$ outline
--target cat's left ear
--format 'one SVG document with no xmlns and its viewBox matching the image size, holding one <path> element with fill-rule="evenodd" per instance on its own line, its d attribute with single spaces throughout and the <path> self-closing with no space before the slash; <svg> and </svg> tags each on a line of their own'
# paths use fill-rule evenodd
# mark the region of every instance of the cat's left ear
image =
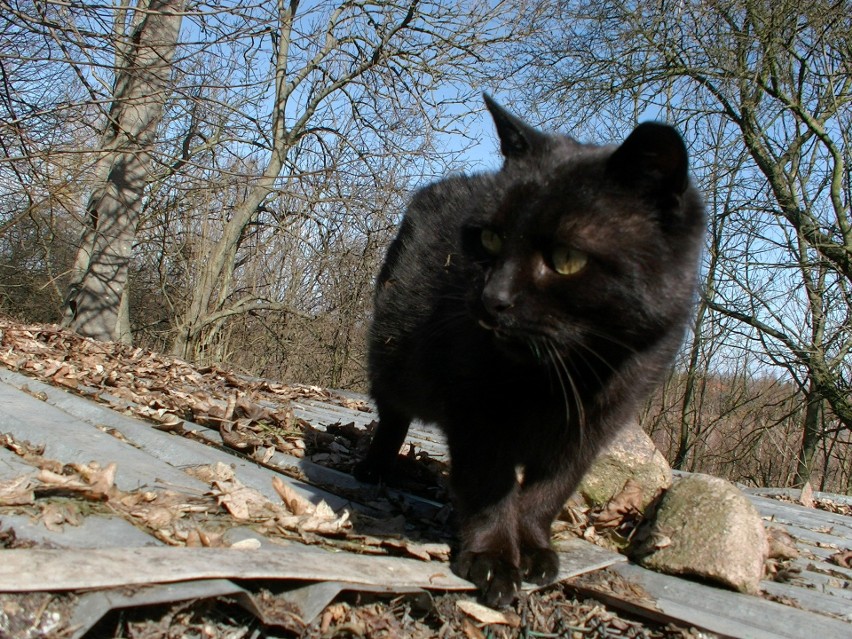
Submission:
<svg viewBox="0 0 852 639">
<path fill-rule="evenodd" d="M 526 156 L 544 146 L 547 139 L 544 135 L 498 105 L 489 95 L 483 94 L 484 101 L 494 121 L 501 144 L 501 152 L 506 159 L 519 158 Z"/>
<path fill-rule="evenodd" d="M 622 181 L 644 186 L 659 195 L 682 195 L 688 187 L 688 159 L 686 147 L 679 133 L 671 126 L 659 123 L 645 122 L 638 126 L 609 159 L 607 167 L 608 171 Z"/>
</svg>

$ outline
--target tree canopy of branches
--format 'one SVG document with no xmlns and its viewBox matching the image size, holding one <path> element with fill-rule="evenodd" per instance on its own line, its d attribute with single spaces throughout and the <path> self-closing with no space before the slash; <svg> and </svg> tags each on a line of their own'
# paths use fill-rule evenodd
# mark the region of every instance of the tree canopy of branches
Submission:
<svg viewBox="0 0 852 639">
<path fill-rule="evenodd" d="M 817 415 L 825 404 L 845 429 L 852 429 L 852 395 L 850 389 L 852 334 L 852 228 L 850 220 L 850 139 L 852 119 L 852 13 L 847 2 L 782 0 L 645 1 L 556 2 L 547 27 L 526 50 L 535 78 L 526 84 L 537 103 L 565 105 L 556 111 L 580 128 L 624 127 L 641 118 L 663 118 L 680 126 L 689 139 L 694 170 L 705 193 L 713 220 L 706 267 L 706 284 L 692 343 L 691 374 L 695 374 L 701 343 L 722 322 L 727 322 L 726 353 L 748 350 L 761 354 L 753 366 L 783 367 L 798 384 L 811 410 L 803 426 L 801 479 L 808 478 L 808 460 L 817 441 L 828 433 L 819 430 Z M 687 383 L 678 464 L 683 464 L 691 448 L 689 415 L 690 387 Z"/>
<path fill-rule="evenodd" d="M 32 256 L 47 266 L 52 304 L 63 299 L 67 324 L 99 339 L 137 338 L 198 361 L 238 359 L 258 331 L 273 337 L 284 354 L 299 331 L 311 333 L 333 361 L 352 348 L 365 317 L 373 271 L 409 189 L 430 176 L 442 174 L 467 141 L 463 118 L 481 103 L 475 86 L 490 55 L 513 38 L 519 4 L 407 0 L 216 2 L 126 0 L 113 4 L 2 0 L 0 21 L 4 160 L 0 177 L 7 193 L 3 214 L 11 261 L 19 229 L 49 228 L 43 250 Z M 329 363 L 333 379 L 341 365 Z"/>
</svg>

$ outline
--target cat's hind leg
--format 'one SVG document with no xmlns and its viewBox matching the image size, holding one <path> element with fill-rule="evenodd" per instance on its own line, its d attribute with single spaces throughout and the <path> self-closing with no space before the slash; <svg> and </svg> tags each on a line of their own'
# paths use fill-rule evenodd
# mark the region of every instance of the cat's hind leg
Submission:
<svg viewBox="0 0 852 639">
<path fill-rule="evenodd" d="M 365 458 L 356 464 L 352 474 L 360 481 L 371 483 L 386 482 L 390 476 L 399 452 L 407 434 L 412 417 L 377 400 L 377 406 L 379 421 L 373 433 L 369 448 Z"/>
</svg>

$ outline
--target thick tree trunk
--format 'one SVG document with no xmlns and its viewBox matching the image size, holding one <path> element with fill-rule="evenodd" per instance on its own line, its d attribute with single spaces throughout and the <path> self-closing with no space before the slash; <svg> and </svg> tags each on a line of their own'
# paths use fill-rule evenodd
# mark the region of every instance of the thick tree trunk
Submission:
<svg viewBox="0 0 852 639">
<path fill-rule="evenodd" d="M 124 44 L 116 41 L 116 76 L 113 100 L 102 141 L 102 155 L 97 172 L 98 183 L 94 187 L 87 206 L 87 224 L 76 259 L 75 271 L 65 306 L 63 324 L 84 335 L 97 339 L 130 341 L 127 301 L 122 302 L 127 281 L 128 267 L 142 206 L 142 198 L 148 175 L 157 127 L 161 121 L 171 75 L 171 63 L 176 47 L 181 23 L 183 0 L 140 0 L 135 12 L 131 31 Z"/>
<path fill-rule="evenodd" d="M 797 461 L 796 480 L 796 486 L 803 486 L 810 481 L 813 468 L 813 459 L 821 438 L 821 425 L 824 400 L 816 389 L 815 383 L 811 381 L 807 392 L 802 441 Z"/>
</svg>

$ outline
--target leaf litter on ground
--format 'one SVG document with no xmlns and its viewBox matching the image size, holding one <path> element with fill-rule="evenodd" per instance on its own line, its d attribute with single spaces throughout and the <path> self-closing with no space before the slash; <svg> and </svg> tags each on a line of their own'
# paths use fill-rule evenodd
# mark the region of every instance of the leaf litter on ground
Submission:
<svg viewBox="0 0 852 639">
<path fill-rule="evenodd" d="M 219 431 L 223 444 L 261 462 L 277 451 L 296 457 L 316 457 L 315 461 L 347 471 L 369 439 L 369 432 L 349 424 L 330 425 L 324 432 L 294 417 L 290 402 L 301 398 L 333 403 L 354 410 L 369 411 L 368 404 L 316 387 L 251 379 L 215 366 L 196 368 L 181 360 L 122 344 L 96 342 L 55 326 L 23 325 L 0 318 L 0 361 L 8 367 L 153 422 L 158 429 L 192 437 L 191 423 Z M 115 465 L 66 464 L 43 457 L 43 448 L 4 436 L 0 443 L 39 471 L 0 483 L 0 508 L 27 511 L 50 527 L 75 526 L 79 515 L 70 499 L 124 518 L 170 545 L 221 546 L 228 527 L 250 525 L 270 538 L 276 536 L 358 552 L 400 555 L 422 559 L 449 560 L 449 546 L 444 542 L 414 541 L 405 532 L 405 518 L 397 515 L 384 520 L 362 517 L 359 528 L 378 534 L 356 533 L 351 512 L 334 512 L 326 503 L 313 504 L 276 477 L 273 485 L 282 502 L 274 502 L 239 482 L 228 465 L 197 467 L 190 472 L 211 485 L 207 495 L 185 494 L 172 490 L 119 491 L 114 484 Z M 280 627 L 308 637 L 352 635 L 430 637 L 578 636 L 685 637 L 698 636 L 679 628 L 662 628 L 622 618 L 592 599 L 583 603 L 573 597 L 568 587 L 560 584 L 522 597 L 510 611 L 497 611 L 493 617 L 475 602 L 453 595 L 425 596 L 430 604 L 423 606 L 423 597 L 347 595 L 310 625 L 289 621 Z M 166 623 L 171 637 L 175 629 L 204 628 L 203 636 L 222 637 L 242 633 L 259 621 L 219 614 L 220 607 L 198 601 L 132 611 L 103 621 L 125 636 L 156 636 Z M 447 464 L 411 447 L 400 460 L 407 488 L 431 498 L 446 499 Z M 10 610 L 27 610 L 28 595 L 4 595 L 1 615 Z M 16 547 L 15 531 L 0 531 L 0 546 Z M 592 528 L 589 509 L 580 509 L 577 522 Z"/>
</svg>

